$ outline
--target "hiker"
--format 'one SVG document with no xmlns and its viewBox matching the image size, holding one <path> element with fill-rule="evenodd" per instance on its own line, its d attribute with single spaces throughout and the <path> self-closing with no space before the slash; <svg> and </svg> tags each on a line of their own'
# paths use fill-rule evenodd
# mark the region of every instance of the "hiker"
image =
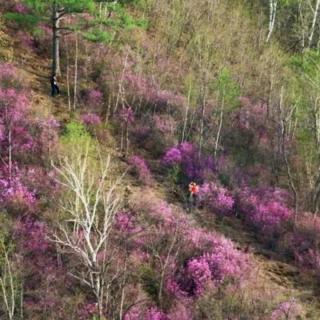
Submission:
<svg viewBox="0 0 320 320">
<path fill-rule="evenodd" d="M 191 182 L 189 185 L 189 193 L 190 191 L 189 201 L 191 205 L 192 206 L 196 206 L 197 196 L 199 192 L 199 187 L 195 182 Z"/>
<path fill-rule="evenodd" d="M 51 87 L 51 95 L 53 98 L 56 94 L 60 94 L 60 90 L 58 85 L 57 83 L 57 79 L 56 74 L 53 74 L 50 79 Z"/>
</svg>

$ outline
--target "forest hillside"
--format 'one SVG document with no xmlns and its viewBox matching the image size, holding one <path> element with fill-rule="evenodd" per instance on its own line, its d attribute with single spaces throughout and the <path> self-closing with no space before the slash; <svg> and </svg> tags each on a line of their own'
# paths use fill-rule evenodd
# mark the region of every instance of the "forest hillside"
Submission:
<svg viewBox="0 0 320 320">
<path fill-rule="evenodd" d="M 0 0 L 0 320 L 266 320 L 320 319 L 320 0 L 105 0 Z"/>
</svg>

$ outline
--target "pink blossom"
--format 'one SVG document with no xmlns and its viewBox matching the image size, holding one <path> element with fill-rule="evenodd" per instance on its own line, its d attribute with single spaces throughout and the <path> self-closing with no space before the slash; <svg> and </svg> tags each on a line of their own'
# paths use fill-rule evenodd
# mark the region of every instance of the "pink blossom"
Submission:
<svg viewBox="0 0 320 320">
<path fill-rule="evenodd" d="M 84 124 L 88 126 L 93 126 L 100 125 L 101 123 L 101 118 L 97 115 L 92 113 L 88 113 L 81 116 L 81 119 Z"/>
<path fill-rule="evenodd" d="M 17 207 L 17 209 L 22 207 L 26 209 L 33 210 L 36 204 L 36 200 L 35 191 L 30 189 L 26 186 L 22 180 L 23 175 L 20 169 L 16 166 L 13 167 L 10 176 L 9 167 L 7 166 L 2 166 L 0 172 L 1 170 L 0 179 L 0 205 L 5 206 L 9 206 L 13 208 Z"/>
<path fill-rule="evenodd" d="M 189 142 L 184 142 L 169 149 L 168 149 L 162 159 L 163 163 L 168 166 L 180 165 L 181 169 L 190 180 L 203 180 L 210 172 L 214 172 L 215 168 L 215 164 L 211 156 L 200 155 L 198 150 L 196 146 Z"/>
<path fill-rule="evenodd" d="M 296 302 L 295 298 L 291 298 L 290 300 L 280 303 L 276 309 L 272 312 L 270 320 L 292 320 L 297 319 L 298 316 L 302 317 L 302 309 L 300 305 Z"/>
<path fill-rule="evenodd" d="M 261 189 L 251 190 L 247 188 L 241 191 L 238 195 L 238 202 L 241 212 L 247 220 L 250 223 L 267 233 L 277 232 L 281 226 L 292 218 L 293 214 L 292 210 L 286 205 L 287 199 L 287 193 L 283 192 L 278 189 Z"/>
<path fill-rule="evenodd" d="M 199 200 L 202 205 L 207 206 L 215 212 L 213 213 L 222 214 L 227 214 L 231 213 L 235 202 L 232 196 L 228 190 L 212 182 L 206 183 L 200 186 L 199 195 Z"/>
<path fill-rule="evenodd" d="M 28 14 L 29 12 L 29 11 L 28 7 L 27 7 L 21 3 L 16 3 L 13 8 L 14 11 L 21 14 Z"/>
<path fill-rule="evenodd" d="M 101 105 L 102 103 L 103 98 L 103 94 L 100 90 L 96 89 L 89 89 L 84 92 L 84 100 L 88 108 L 89 107 L 97 107 Z"/>
<path fill-rule="evenodd" d="M 134 112 L 132 108 L 133 107 L 124 107 L 120 110 L 119 115 L 120 120 L 126 124 L 131 124 L 135 121 Z"/>
<path fill-rule="evenodd" d="M 132 233 L 135 232 L 136 228 L 135 218 L 132 212 L 120 212 L 116 214 L 116 228 L 122 232 L 128 233 Z"/>
<path fill-rule="evenodd" d="M 181 152 L 178 148 L 174 147 L 168 150 L 167 150 L 163 158 L 163 162 L 168 165 L 173 165 L 180 164 L 182 160 L 182 156 Z"/>
<path fill-rule="evenodd" d="M 153 121 L 155 125 L 156 128 L 161 132 L 165 134 L 168 133 L 173 134 L 176 128 L 176 123 L 172 117 L 168 116 L 164 116 L 154 115 L 153 117 Z"/>
<path fill-rule="evenodd" d="M 138 175 L 139 178 L 142 182 L 146 184 L 150 184 L 152 182 L 152 178 L 150 170 L 147 163 L 146 162 L 142 157 L 135 155 L 133 156 L 132 156 L 128 159 L 128 163 L 132 166 Z"/>
</svg>

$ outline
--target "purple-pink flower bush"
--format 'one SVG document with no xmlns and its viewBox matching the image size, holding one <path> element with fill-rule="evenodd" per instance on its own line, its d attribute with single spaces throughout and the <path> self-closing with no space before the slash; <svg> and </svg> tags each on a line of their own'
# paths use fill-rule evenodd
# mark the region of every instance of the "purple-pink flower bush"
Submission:
<svg viewBox="0 0 320 320">
<path fill-rule="evenodd" d="M 185 297 L 199 298 L 208 289 L 218 288 L 225 280 L 230 280 L 238 282 L 245 278 L 246 273 L 249 269 L 248 257 L 244 254 L 236 249 L 234 247 L 231 241 L 220 237 L 214 239 L 215 243 L 210 252 L 205 252 L 201 255 L 196 257 L 190 258 L 185 266 L 181 269 L 176 271 L 173 277 L 169 277 L 167 284 L 167 290 L 178 298 Z"/>
<path fill-rule="evenodd" d="M 134 123 L 135 119 L 134 111 L 133 111 L 132 107 L 128 106 L 130 107 L 123 107 L 119 112 L 119 118 L 122 123 L 127 126 L 130 124 Z"/>
<path fill-rule="evenodd" d="M 170 318 L 166 315 L 166 314 L 157 308 L 152 306 L 146 309 L 141 307 L 142 306 L 136 306 L 132 308 L 124 315 L 124 320 L 142 320 L 140 319 L 149 320 L 175 320 Z"/>
<path fill-rule="evenodd" d="M 176 129 L 177 125 L 176 121 L 170 116 L 162 115 L 154 115 L 152 119 L 156 129 L 157 129 L 163 134 L 168 134 L 173 135 Z"/>
<path fill-rule="evenodd" d="M 115 221 L 116 219 L 115 227 L 120 231 L 124 233 L 133 233 L 137 231 L 136 219 L 133 213 L 131 212 L 121 211 L 116 214 Z"/>
<path fill-rule="evenodd" d="M 8 88 L 21 90 L 22 88 L 22 82 L 20 77 L 18 74 L 17 70 L 12 64 L 6 63 L 1 63 L 0 66 L 0 85 L 2 89 L 8 89 Z"/>
<path fill-rule="evenodd" d="M 8 166 L 0 166 L 0 205 L 1 207 L 15 211 L 23 210 L 32 211 L 36 208 L 37 201 L 35 191 L 27 187 L 23 180 L 24 174 L 18 167 L 17 165 L 14 165 L 10 173 Z"/>
<path fill-rule="evenodd" d="M 133 96 L 137 96 L 144 101 L 145 104 L 149 104 L 157 106 L 163 106 L 172 105 L 179 106 L 183 104 L 185 100 L 184 97 L 171 91 L 161 89 L 157 83 L 140 75 L 136 75 L 132 73 L 127 73 L 124 78 L 126 86 L 128 90 Z"/>
<path fill-rule="evenodd" d="M 215 164 L 213 158 L 210 156 L 200 155 L 198 148 L 189 142 L 184 142 L 167 150 L 164 155 L 162 159 L 163 164 L 170 167 L 179 166 L 183 172 L 189 180 L 203 181 L 208 175 L 212 175 L 215 170 Z"/>
<path fill-rule="evenodd" d="M 265 233 L 272 233 L 280 231 L 282 226 L 293 218 L 293 212 L 286 204 L 288 201 L 288 194 L 281 189 L 263 188 L 252 190 L 247 188 L 238 193 L 238 207 L 241 213 L 249 223 L 256 227 Z"/>
<path fill-rule="evenodd" d="M 98 307 L 96 303 L 86 303 L 79 308 L 78 314 L 79 320 L 87 320 L 92 318 L 97 315 L 98 315 Z"/>
<path fill-rule="evenodd" d="M 24 5 L 25 4 L 19 3 L 15 3 L 12 9 L 14 10 L 12 11 L 22 14 L 28 14 L 30 12 L 29 8 Z"/>
<path fill-rule="evenodd" d="M 247 255 L 236 249 L 231 241 L 226 239 L 222 236 L 194 226 L 192 219 L 184 214 L 184 212 L 162 200 L 157 198 L 147 190 L 143 190 L 143 198 L 138 196 L 133 198 L 132 204 L 135 211 L 144 215 L 143 221 L 147 221 L 151 225 L 156 227 L 156 233 L 147 232 L 148 228 L 141 236 L 145 240 L 135 243 L 143 250 L 147 250 L 152 243 L 159 253 L 159 259 L 163 259 L 162 263 L 167 263 L 164 288 L 167 295 L 173 297 L 178 301 L 184 301 L 187 299 L 194 301 L 210 290 L 218 288 L 224 283 L 237 284 L 245 280 L 249 272 L 249 260 Z M 168 246 L 161 245 L 162 241 L 175 243 L 179 238 L 172 250 L 172 256 L 166 258 Z M 174 256 L 176 249 L 179 253 L 179 258 Z M 150 255 L 148 259 L 150 264 L 154 256 Z"/>
<path fill-rule="evenodd" d="M 83 96 L 84 94 L 84 103 L 85 103 L 87 108 L 96 108 L 100 106 L 102 104 L 103 100 L 103 94 L 100 90 L 96 89 L 87 89 L 89 90 L 85 90 Z"/>
<path fill-rule="evenodd" d="M 131 166 L 138 176 L 139 180 L 146 184 L 151 184 L 153 180 L 152 177 L 149 167 L 146 161 L 141 157 L 137 155 L 132 155 L 134 156 L 129 157 L 128 162 L 130 166 Z"/>
<path fill-rule="evenodd" d="M 214 211 L 214 213 L 221 215 L 232 214 L 235 202 L 233 197 L 229 191 L 225 188 L 213 182 L 209 183 L 205 183 L 200 186 L 198 196 L 200 204 Z"/>
<path fill-rule="evenodd" d="M 297 303 L 296 299 L 292 298 L 290 300 L 280 303 L 277 308 L 273 311 L 271 315 L 270 320 L 294 320 L 299 318 L 297 317 L 302 317 L 303 315 L 303 311 L 301 306 Z"/>
<path fill-rule="evenodd" d="M 81 120 L 85 125 L 90 126 L 96 126 L 101 124 L 101 118 L 97 115 L 93 113 L 86 113 L 81 116 Z"/>
</svg>

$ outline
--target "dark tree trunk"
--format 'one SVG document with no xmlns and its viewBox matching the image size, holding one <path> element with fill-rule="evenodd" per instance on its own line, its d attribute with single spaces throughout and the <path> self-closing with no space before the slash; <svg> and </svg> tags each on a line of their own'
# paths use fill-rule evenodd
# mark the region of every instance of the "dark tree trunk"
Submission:
<svg viewBox="0 0 320 320">
<path fill-rule="evenodd" d="M 54 1 L 52 8 L 52 30 L 53 34 L 52 39 L 53 43 L 51 44 L 53 45 L 52 50 L 52 74 L 60 75 L 60 29 L 59 31 L 60 24 L 60 20 L 59 11 L 56 2 Z"/>
</svg>

